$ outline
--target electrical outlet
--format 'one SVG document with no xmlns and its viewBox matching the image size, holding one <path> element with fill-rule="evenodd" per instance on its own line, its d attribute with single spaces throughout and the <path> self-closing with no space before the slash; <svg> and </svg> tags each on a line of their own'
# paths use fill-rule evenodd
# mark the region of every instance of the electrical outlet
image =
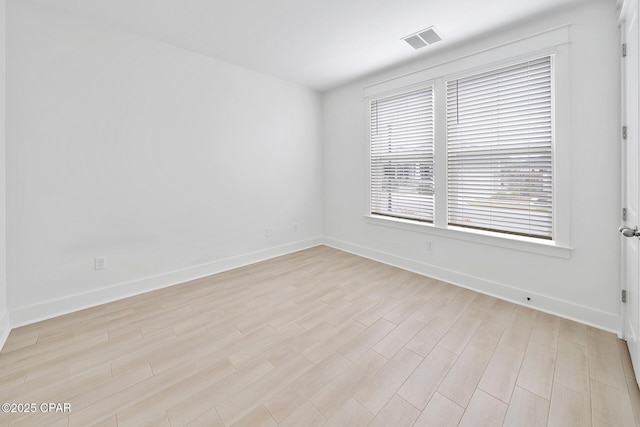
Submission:
<svg viewBox="0 0 640 427">
<path fill-rule="evenodd" d="M 265 233 L 268 238 L 273 236 L 273 229 L 271 228 L 267 228 Z"/>
<path fill-rule="evenodd" d="M 106 269 L 106 256 L 100 256 L 94 258 L 94 266 L 95 270 L 101 270 Z"/>
<path fill-rule="evenodd" d="M 427 250 L 429 250 L 429 251 L 433 250 L 433 242 L 429 240 L 428 239 L 426 246 Z"/>
<path fill-rule="evenodd" d="M 296 232 L 298 231 L 298 225 L 297 223 L 293 223 L 293 231 Z"/>
</svg>

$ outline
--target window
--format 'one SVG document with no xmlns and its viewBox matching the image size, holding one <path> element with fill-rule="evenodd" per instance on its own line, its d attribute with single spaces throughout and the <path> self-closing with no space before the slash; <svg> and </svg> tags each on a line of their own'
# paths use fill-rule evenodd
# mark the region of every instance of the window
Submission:
<svg viewBox="0 0 640 427">
<path fill-rule="evenodd" d="M 391 217 L 431 223 L 438 228 L 459 227 L 532 238 L 537 241 L 554 239 L 554 217 L 552 55 L 482 72 L 452 77 L 437 77 L 430 86 L 397 91 L 369 98 L 370 128 L 370 214 L 374 216 Z"/>
<path fill-rule="evenodd" d="M 371 204 L 371 214 L 403 218 L 429 222 L 433 221 L 434 180 L 433 169 L 433 145 L 434 137 L 433 114 L 433 87 L 427 87 L 408 92 L 375 99 L 370 102 Z"/>
<path fill-rule="evenodd" d="M 447 82 L 447 132 L 448 224 L 453 225 L 503 232 L 548 239 L 552 239 L 552 172 L 551 57 L 547 57 Z"/>
</svg>

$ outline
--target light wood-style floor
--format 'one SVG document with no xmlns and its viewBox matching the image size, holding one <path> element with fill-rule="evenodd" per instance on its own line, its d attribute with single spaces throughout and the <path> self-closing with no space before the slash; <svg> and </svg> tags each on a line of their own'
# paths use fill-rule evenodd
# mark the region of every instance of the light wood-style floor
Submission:
<svg viewBox="0 0 640 427">
<path fill-rule="evenodd" d="M 491 425 L 526 426 L 633 426 L 640 420 L 640 397 L 624 341 L 602 331 L 322 246 L 232 271 L 82 311 L 13 330 L 0 356 L 0 402 L 33 403 L 55 402 L 72 404 L 70 413 L 0 414 L 0 425 L 23 426 L 146 426 L 373 426 L 478 426 Z"/>
</svg>

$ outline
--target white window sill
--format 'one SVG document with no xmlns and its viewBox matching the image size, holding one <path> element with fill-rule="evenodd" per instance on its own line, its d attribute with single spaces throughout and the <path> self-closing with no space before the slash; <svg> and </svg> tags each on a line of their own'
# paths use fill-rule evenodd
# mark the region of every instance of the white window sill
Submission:
<svg viewBox="0 0 640 427">
<path fill-rule="evenodd" d="M 401 229 L 406 231 L 422 233 L 446 238 L 488 245 L 560 258 L 569 259 L 573 248 L 568 246 L 560 245 L 555 242 L 521 236 L 496 233 L 481 230 L 477 230 L 451 226 L 443 227 L 437 227 L 432 224 L 415 221 L 381 216 L 369 215 L 365 215 L 365 222 L 375 225 L 390 227 Z"/>
</svg>

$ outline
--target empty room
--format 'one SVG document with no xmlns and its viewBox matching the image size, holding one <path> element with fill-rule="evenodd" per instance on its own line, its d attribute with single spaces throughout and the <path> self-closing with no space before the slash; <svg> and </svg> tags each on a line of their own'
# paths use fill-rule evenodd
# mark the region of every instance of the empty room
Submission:
<svg viewBox="0 0 640 427">
<path fill-rule="evenodd" d="M 296 427 L 553 426 L 640 426 L 640 197 L 638 0 L 327 0 L 323 1 L 263 0 L 0 0 L 0 426 L 292 426 Z"/>
</svg>

